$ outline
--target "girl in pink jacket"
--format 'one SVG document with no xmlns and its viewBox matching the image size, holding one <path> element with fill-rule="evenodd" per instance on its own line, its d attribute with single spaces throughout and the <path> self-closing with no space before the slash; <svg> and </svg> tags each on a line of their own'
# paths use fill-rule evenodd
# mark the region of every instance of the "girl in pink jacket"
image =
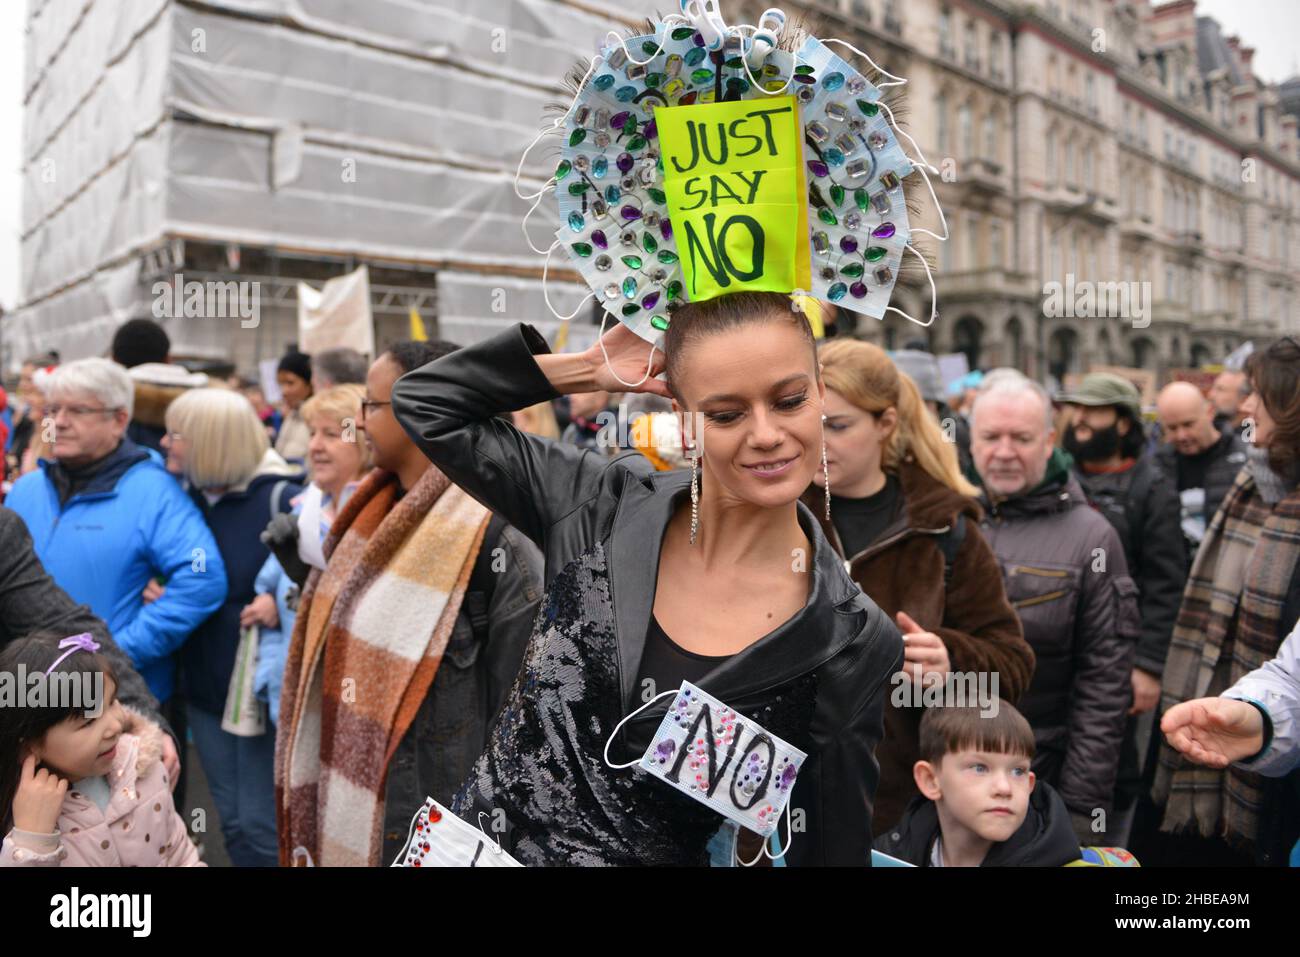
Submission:
<svg viewBox="0 0 1300 957">
<path fill-rule="evenodd" d="M 168 776 L 162 762 L 162 729 L 117 702 L 114 674 L 89 633 L 66 638 L 36 636 L 9 643 L 0 657 L 0 745 L 0 820 L 7 832 L 0 847 L 0 866 L 203 866 L 172 801 Z"/>
</svg>

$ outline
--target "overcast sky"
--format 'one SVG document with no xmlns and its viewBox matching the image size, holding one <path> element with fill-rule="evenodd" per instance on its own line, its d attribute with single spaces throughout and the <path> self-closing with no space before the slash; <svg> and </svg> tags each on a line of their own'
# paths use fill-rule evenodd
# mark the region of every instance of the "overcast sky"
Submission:
<svg viewBox="0 0 1300 957">
<path fill-rule="evenodd" d="M 18 236 L 21 220 L 21 100 L 27 0 L 0 0 L 0 305 L 11 309 L 18 300 Z M 1217 17 L 1227 34 L 1237 34 L 1257 51 L 1254 62 L 1256 73 L 1267 82 L 1278 82 L 1300 72 L 1300 0 L 1198 0 L 1198 13 Z"/>
</svg>

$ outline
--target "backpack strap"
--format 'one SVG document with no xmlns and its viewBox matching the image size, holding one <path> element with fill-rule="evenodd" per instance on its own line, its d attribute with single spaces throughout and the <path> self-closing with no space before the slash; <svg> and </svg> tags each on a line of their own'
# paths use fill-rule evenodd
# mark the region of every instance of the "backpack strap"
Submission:
<svg viewBox="0 0 1300 957">
<path fill-rule="evenodd" d="M 950 529 L 938 537 L 938 545 L 944 557 L 944 572 L 943 577 L 945 592 L 949 588 L 952 578 L 956 557 L 966 536 L 967 527 L 965 513 L 958 513 Z"/>
</svg>

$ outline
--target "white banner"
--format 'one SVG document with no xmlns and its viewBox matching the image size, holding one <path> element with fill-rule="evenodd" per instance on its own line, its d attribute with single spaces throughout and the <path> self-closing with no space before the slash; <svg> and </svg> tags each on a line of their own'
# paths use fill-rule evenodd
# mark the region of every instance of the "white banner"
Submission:
<svg viewBox="0 0 1300 957">
<path fill-rule="evenodd" d="M 374 329 L 371 310 L 367 267 L 363 265 L 353 272 L 327 281 L 323 289 L 319 291 L 304 283 L 298 283 L 298 347 L 303 353 L 311 354 L 337 347 L 349 347 L 373 358 L 375 351 Z"/>
</svg>

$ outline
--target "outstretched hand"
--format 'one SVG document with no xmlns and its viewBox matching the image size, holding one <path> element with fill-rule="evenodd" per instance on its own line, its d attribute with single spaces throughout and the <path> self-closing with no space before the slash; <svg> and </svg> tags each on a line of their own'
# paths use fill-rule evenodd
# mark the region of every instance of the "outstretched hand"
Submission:
<svg viewBox="0 0 1300 957">
<path fill-rule="evenodd" d="M 1193 762 L 1214 768 L 1225 768 L 1228 764 L 1253 756 L 1263 747 L 1263 717 L 1256 707 L 1246 702 L 1230 698 L 1214 697 L 1183 702 L 1167 711 L 1161 722 L 1161 730 L 1171 745 Z"/>
</svg>

